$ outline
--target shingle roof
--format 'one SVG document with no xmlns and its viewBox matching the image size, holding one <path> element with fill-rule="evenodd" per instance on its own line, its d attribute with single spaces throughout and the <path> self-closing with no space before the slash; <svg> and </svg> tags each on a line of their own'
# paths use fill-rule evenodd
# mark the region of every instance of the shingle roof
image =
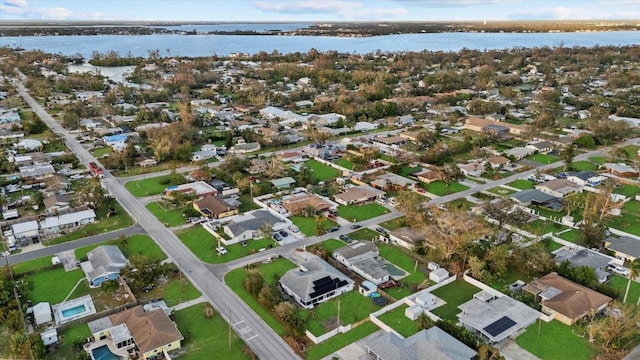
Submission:
<svg viewBox="0 0 640 360">
<path fill-rule="evenodd" d="M 630 237 L 624 236 L 619 238 L 613 237 L 609 237 L 605 239 L 605 243 L 609 244 L 607 247 L 612 250 L 632 256 L 636 258 L 640 258 L 640 241 Z"/>
<path fill-rule="evenodd" d="M 213 196 L 207 196 L 202 199 L 195 202 L 198 208 L 202 211 L 208 210 L 212 215 L 216 216 L 222 213 L 230 211 L 235 209 L 235 207 L 231 206 L 223 201 L 219 197 Z"/>
<path fill-rule="evenodd" d="M 92 269 L 87 275 L 90 280 L 94 279 L 105 274 L 119 272 L 122 268 L 128 264 L 128 261 L 119 248 L 115 245 L 102 245 L 87 253 L 88 260 L 91 265 Z"/>
<path fill-rule="evenodd" d="M 148 352 L 179 340 L 184 340 L 176 325 L 162 310 L 158 309 L 149 312 L 145 312 L 141 306 L 136 307 L 108 316 L 112 324 L 126 324 L 133 337 L 136 344 L 142 353 Z"/>
<path fill-rule="evenodd" d="M 407 338 L 401 338 L 393 333 L 387 333 L 372 340 L 366 341 L 365 346 L 377 355 L 379 359 L 384 360 L 469 360 L 475 356 L 476 352 L 439 328 L 434 326 L 429 329 L 423 330 Z"/>
</svg>

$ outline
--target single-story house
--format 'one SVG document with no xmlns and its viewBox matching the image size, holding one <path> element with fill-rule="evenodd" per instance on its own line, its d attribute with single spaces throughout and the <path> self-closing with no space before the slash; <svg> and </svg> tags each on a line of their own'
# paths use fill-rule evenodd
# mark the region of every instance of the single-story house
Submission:
<svg viewBox="0 0 640 360">
<path fill-rule="evenodd" d="M 43 199 L 45 209 L 48 214 L 56 214 L 63 210 L 69 209 L 69 205 L 71 197 L 69 194 L 60 194 L 56 193 Z"/>
<path fill-rule="evenodd" d="M 104 281 L 117 279 L 120 275 L 120 271 L 130 263 L 116 245 L 102 245 L 88 252 L 87 255 L 88 260 L 80 264 L 84 272 L 91 287 L 99 287 Z"/>
<path fill-rule="evenodd" d="M 381 336 L 371 339 L 365 341 L 364 347 L 368 355 L 377 360 L 403 360 L 407 359 L 416 360 L 468 360 L 472 359 L 476 356 L 476 352 L 455 338 L 436 326 L 423 330 L 407 338 L 401 337 L 393 332 L 386 332 Z"/>
<path fill-rule="evenodd" d="M 415 181 L 393 173 L 386 173 L 376 177 L 370 184 L 372 187 L 386 191 L 389 190 L 394 190 L 412 188 L 418 183 Z"/>
<path fill-rule="evenodd" d="M 637 259 L 640 259 L 640 240 L 635 239 L 627 236 L 623 236 L 619 238 L 611 236 L 604 240 L 605 248 L 609 250 L 614 251 L 617 258 L 625 259 L 627 261 L 631 262 Z"/>
<path fill-rule="evenodd" d="M 41 141 L 34 139 L 26 139 L 19 141 L 15 146 L 19 149 L 23 149 L 27 151 L 33 151 L 37 150 L 42 149 L 43 145 Z"/>
<path fill-rule="evenodd" d="M 504 151 L 504 154 L 508 157 L 509 157 L 513 156 L 516 160 L 520 160 L 528 156 L 533 154 L 534 152 L 532 149 L 523 147 L 513 147 L 515 148 L 508 149 Z"/>
<path fill-rule="evenodd" d="M 463 164 L 456 164 L 456 165 L 465 176 L 475 177 L 479 177 L 483 174 L 485 170 L 485 166 L 481 163 L 477 162 L 473 163 Z"/>
<path fill-rule="evenodd" d="M 612 260 L 612 258 L 598 252 L 586 249 L 574 250 L 576 249 L 569 249 L 565 247 L 554 253 L 556 263 L 560 264 L 565 261 L 569 261 L 570 265 L 573 267 L 586 266 L 594 269 L 599 282 L 603 283 L 607 281 L 610 274 L 607 270 L 607 267 Z"/>
<path fill-rule="evenodd" d="M 209 159 L 214 158 L 218 155 L 216 150 L 199 150 L 201 151 L 192 152 L 191 161 L 205 161 Z"/>
<path fill-rule="evenodd" d="M 554 144 L 548 141 L 540 141 L 536 142 L 532 142 L 528 143 L 525 147 L 531 149 L 540 153 L 548 153 L 554 150 Z"/>
<path fill-rule="evenodd" d="M 51 176 L 56 173 L 55 169 L 51 164 L 47 163 L 38 163 L 36 164 L 19 167 L 19 170 L 22 178 L 26 180 L 41 179 Z"/>
<path fill-rule="evenodd" d="M 177 192 L 193 195 L 195 198 L 200 199 L 207 196 L 213 196 L 218 195 L 218 191 L 214 187 L 203 181 L 195 181 L 195 182 L 167 187 L 164 191 L 164 195 L 170 198 L 172 197 L 172 193 Z"/>
<path fill-rule="evenodd" d="M 95 222 L 96 215 L 94 209 L 85 210 L 48 217 L 40 222 L 40 229 L 45 233 L 54 233 L 60 231 L 61 229 L 77 227 Z"/>
<path fill-rule="evenodd" d="M 518 334 L 536 321 L 542 314 L 526 305 L 507 296 L 497 297 L 485 291 L 474 294 L 472 299 L 458 306 L 461 311 L 457 316 L 460 322 L 466 328 L 492 343 L 498 343 L 508 338 Z"/>
<path fill-rule="evenodd" d="M 366 185 L 360 185 L 351 188 L 341 193 L 334 196 L 335 201 L 340 204 L 344 205 L 361 204 L 374 201 L 381 198 L 385 195 L 385 192 Z"/>
<path fill-rule="evenodd" d="M 282 202 L 282 206 L 291 214 L 298 214 L 303 211 L 307 208 L 312 208 L 318 213 L 329 210 L 332 205 L 323 200 L 319 197 L 313 194 L 302 193 L 304 194 L 296 194 L 292 195 Z"/>
<path fill-rule="evenodd" d="M 540 206 L 550 201 L 554 200 L 559 198 L 552 195 L 537 189 L 526 189 L 510 195 L 508 196 L 512 199 L 517 203 L 523 206 L 536 205 Z"/>
<path fill-rule="evenodd" d="M 597 173 L 596 173 L 592 171 L 580 171 L 576 172 L 567 172 L 566 175 L 566 179 L 575 183 L 580 186 L 585 186 L 590 178 L 597 176 Z"/>
<path fill-rule="evenodd" d="M 620 177 L 638 177 L 639 173 L 639 170 L 628 165 L 623 163 L 604 163 L 603 166 L 606 170 L 608 172 Z"/>
<path fill-rule="evenodd" d="M 403 227 L 389 232 L 389 238 L 390 242 L 391 242 L 409 249 L 413 248 L 415 244 L 421 241 L 426 241 L 425 235 L 419 233 L 415 231 L 408 227 Z"/>
<path fill-rule="evenodd" d="M 251 152 L 259 151 L 261 148 L 260 144 L 257 142 L 250 142 L 252 143 L 238 144 L 233 146 L 228 150 L 231 152 L 237 154 L 243 154 Z"/>
<path fill-rule="evenodd" d="M 158 161 L 151 157 L 147 157 L 146 155 L 140 155 L 142 156 L 138 156 L 135 160 L 135 165 L 141 167 L 145 168 L 157 165 Z"/>
<path fill-rule="evenodd" d="M 375 123 L 365 122 L 357 122 L 354 127 L 355 132 L 356 131 L 360 131 L 365 132 L 374 130 L 378 128 L 380 124 Z"/>
<path fill-rule="evenodd" d="M 430 183 L 441 179 L 441 173 L 437 169 L 423 168 L 409 174 L 410 177 L 415 177 L 418 181 L 429 184 Z"/>
<path fill-rule="evenodd" d="M 218 197 L 216 196 L 206 196 L 201 199 L 193 202 L 193 208 L 205 217 L 219 219 L 238 214 L 238 208 L 230 205 Z"/>
<path fill-rule="evenodd" d="M 284 162 L 289 162 L 298 163 L 307 160 L 303 158 L 303 154 L 300 152 L 295 151 L 297 152 L 282 152 L 277 154 L 277 157 Z"/>
<path fill-rule="evenodd" d="M 388 146 L 395 145 L 402 145 L 406 143 L 407 139 L 403 137 L 399 136 L 388 136 L 390 137 L 382 136 L 377 136 L 371 138 L 372 141 L 380 143 Z"/>
<path fill-rule="evenodd" d="M 468 117 L 465 122 L 464 128 L 467 129 L 480 132 L 501 132 L 501 129 L 506 129 L 506 132 L 516 135 L 520 134 L 526 130 L 528 126 L 526 125 L 520 125 L 497 121 L 489 119 L 473 117 Z"/>
<path fill-rule="evenodd" d="M 35 220 L 34 220 L 13 224 L 11 227 L 14 235 L 17 240 L 39 238 L 39 223 Z"/>
<path fill-rule="evenodd" d="M 89 322 L 88 325 L 95 340 L 108 339 L 115 348 L 130 351 L 137 349 L 142 355 L 142 359 L 154 359 L 166 352 L 181 348 L 181 342 L 184 338 L 173 321 L 160 309 L 145 312 L 141 305 L 106 317 Z"/>
<path fill-rule="evenodd" d="M 567 325 L 572 325 L 585 316 L 593 311 L 600 312 L 604 310 L 612 299 L 612 298 L 562 277 L 556 273 L 551 273 L 533 281 L 525 286 L 523 290 L 533 294 L 542 306 L 542 312 L 548 315 L 554 315 L 555 319 Z"/>
<path fill-rule="evenodd" d="M 497 169 L 511 163 L 511 160 L 503 156 L 497 156 L 495 157 L 491 157 L 485 160 L 490 164 L 490 165 L 493 169 Z"/>
<path fill-rule="evenodd" d="M 575 183 L 566 179 L 556 179 L 554 180 L 546 181 L 543 183 L 535 185 L 534 188 L 541 191 L 556 197 L 561 198 L 573 193 L 581 191 L 581 187 Z"/>
<path fill-rule="evenodd" d="M 296 180 L 291 177 L 286 177 L 282 178 L 276 179 L 270 181 L 273 186 L 277 189 L 287 189 L 289 188 L 296 183 Z"/>
<path fill-rule="evenodd" d="M 317 304 L 325 302 L 342 294 L 353 290 L 354 286 L 354 281 L 317 256 L 312 256 L 305 261 L 299 264 L 299 268 L 291 269 L 280 278 L 279 282 L 282 289 L 304 308 L 311 309 Z"/>
<path fill-rule="evenodd" d="M 391 275 L 387 268 L 386 262 L 380 257 L 379 250 L 373 242 L 367 241 L 357 241 L 333 251 L 332 256 L 333 258 L 354 272 L 360 275 L 372 283 L 377 285 L 389 280 Z"/>
<path fill-rule="evenodd" d="M 226 245 L 259 237 L 260 229 L 265 223 L 271 224 L 273 230 L 279 230 L 284 228 L 289 225 L 288 219 L 279 217 L 273 214 L 269 210 L 261 209 L 246 213 L 226 224 L 222 228 L 224 232 L 232 239 L 227 241 L 223 241 Z"/>
</svg>

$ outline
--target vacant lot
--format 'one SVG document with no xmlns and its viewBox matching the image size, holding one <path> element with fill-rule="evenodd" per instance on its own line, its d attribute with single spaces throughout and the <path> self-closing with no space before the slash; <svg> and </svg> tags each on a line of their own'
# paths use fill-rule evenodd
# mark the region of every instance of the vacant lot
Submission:
<svg viewBox="0 0 640 360">
<path fill-rule="evenodd" d="M 467 186 L 457 183 L 452 183 L 447 186 L 443 181 L 438 180 L 428 184 L 423 184 L 423 188 L 428 192 L 435 195 L 439 196 L 443 196 L 455 193 L 469 189 Z"/>
<path fill-rule="evenodd" d="M 385 214 L 389 212 L 385 207 L 376 203 L 369 203 L 371 204 L 361 205 L 362 206 L 350 205 L 348 206 L 340 205 L 338 209 L 338 216 L 339 216 L 348 221 L 357 222 L 370 219 Z"/>
<path fill-rule="evenodd" d="M 527 157 L 527 159 L 538 163 L 544 164 L 548 164 L 560 161 L 560 159 L 554 156 L 549 155 L 541 153 L 531 155 Z"/>
<path fill-rule="evenodd" d="M 517 344 L 526 350 L 543 360 L 553 360 L 578 359 L 583 360 L 590 359 L 594 352 L 585 339 L 577 335 L 572 332 L 573 328 L 554 320 L 548 323 L 543 321 L 539 321 L 528 327 L 526 331 L 516 339 Z"/>
<path fill-rule="evenodd" d="M 290 218 L 293 223 L 299 228 L 301 232 L 307 236 L 316 236 L 315 227 L 315 219 L 310 217 L 294 216 Z M 327 218 L 325 223 L 323 227 L 325 231 L 332 227 L 336 226 L 337 224 L 331 220 Z"/>
<path fill-rule="evenodd" d="M 167 203 L 161 202 L 153 202 L 146 205 L 146 208 L 160 221 L 167 227 L 173 227 L 181 225 L 185 223 L 185 218 L 183 214 L 185 208 L 176 208 L 172 205 Z"/>
<path fill-rule="evenodd" d="M 534 187 L 535 183 L 531 181 L 527 180 L 519 179 L 507 184 L 508 186 L 522 190 L 531 189 Z"/>
<path fill-rule="evenodd" d="M 592 162 L 588 161 L 577 161 L 572 163 L 571 164 L 571 169 L 575 171 L 594 171 L 598 169 L 598 166 Z"/>
<path fill-rule="evenodd" d="M 171 182 L 171 178 L 169 175 L 154 177 L 146 179 L 127 182 L 124 187 L 135 196 L 138 197 L 142 197 L 156 195 L 160 194 L 169 186 L 178 185 L 181 183 L 175 182 Z"/>
<path fill-rule="evenodd" d="M 325 181 L 335 179 L 341 175 L 340 171 L 332 167 L 319 162 L 315 160 L 309 160 L 303 164 L 310 169 L 314 179 L 318 181 Z"/>
</svg>

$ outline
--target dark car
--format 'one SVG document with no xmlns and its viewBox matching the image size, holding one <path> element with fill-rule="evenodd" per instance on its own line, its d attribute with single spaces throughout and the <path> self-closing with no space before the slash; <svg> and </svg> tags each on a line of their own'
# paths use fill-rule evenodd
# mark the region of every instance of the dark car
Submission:
<svg viewBox="0 0 640 360">
<path fill-rule="evenodd" d="M 282 230 L 281 230 L 277 233 L 283 237 L 287 237 L 288 235 L 288 233 L 286 231 Z"/>
<path fill-rule="evenodd" d="M 384 228 L 378 227 L 377 226 L 376 231 L 381 233 L 383 234 L 387 234 L 387 232 Z"/>
<path fill-rule="evenodd" d="M 329 232 L 335 232 L 339 230 L 339 227 L 332 227 L 327 230 Z"/>
<path fill-rule="evenodd" d="M 362 227 L 360 224 L 354 224 L 350 227 L 353 229 L 358 229 Z"/>
<path fill-rule="evenodd" d="M 274 233 L 273 237 L 274 239 L 274 240 L 278 241 L 282 241 L 282 236 L 278 233 Z"/>
<path fill-rule="evenodd" d="M 352 241 L 352 240 L 348 235 L 344 234 L 342 235 L 340 235 L 339 238 L 347 243 L 351 243 Z"/>
<path fill-rule="evenodd" d="M 154 285 L 152 284 L 150 285 L 148 285 L 142 288 L 142 289 L 144 292 L 148 292 L 152 290 L 154 287 Z"/>
</svg>

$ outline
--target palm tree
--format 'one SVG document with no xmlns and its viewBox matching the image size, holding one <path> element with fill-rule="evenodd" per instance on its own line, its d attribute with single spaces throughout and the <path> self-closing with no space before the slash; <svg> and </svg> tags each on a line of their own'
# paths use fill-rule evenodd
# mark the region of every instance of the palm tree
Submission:
<svg viewBox="0 0 640 360">
<path fill-rule="evenodd" d="M 564 171 L 566 172 L 570 167 L 572 162 L 576 155 L 576 149 L 573 143 L 571 143 L 560 152 L 560 156 L 564 162 Z"/>
<path fill-rule="evenodd" d="M 632 281 L 639 276 L 640 276 L 640 260 L 637 259 L 630 263 L 629 269 L 628 282 L 623 300 L 623 303 L 626 303 L 631 284 Z M 640 296 L 637 303 L 638 304 L 640 304 Z"/>
<path fill-rule="evenodd" d="M 329 219 L 324 216 L 320 215 L 316 215 L 314 218 L 314 230 L 316 235 L 319 236 L 325 233 L 325 227 Z"/>
</svg>

